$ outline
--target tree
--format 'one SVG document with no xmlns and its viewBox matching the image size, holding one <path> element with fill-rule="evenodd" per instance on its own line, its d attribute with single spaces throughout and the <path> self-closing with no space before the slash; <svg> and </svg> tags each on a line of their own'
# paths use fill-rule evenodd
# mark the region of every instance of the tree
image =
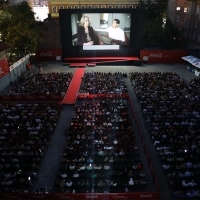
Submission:
<svg viewBox="0 0 200 200">
<path fill-rule="evenodd" d="M 4 9 L 0 16 L 0 24 L 1 30 L 0 28 L 2 42 L 6 43 L 6 44 L 10 45 L 11 49 L 11 51 L 10 49 L 11 54 L 15 54 L 21 57 L 28 54 L 33 53 L 36 51 L 37 47 L 41 40 L 39 29 L 40 22 L 35 21 L 34 13 L 26 2 L 25 1 L 17 5 L 11 6 L 10 6 Z"/>
<path fill-rule="evenodd" d="M 166 8 L 167 10 L 167 5 L 168 1 L 166 0 L 139 0 L 139 8 L 142 9 L 143 17 L 142 31 L 142 35 L 143 47 L 150 47 L 165 48 L 170 49 L 175 48 L 180 46 L 180 43 L 183 43 L 183 40 L 181 40 L 181 35 L 179 30 L 175 28 L 170 19 L 166 19 L 166 23 L 164 23 L 164 19 Z"/>
</svg>

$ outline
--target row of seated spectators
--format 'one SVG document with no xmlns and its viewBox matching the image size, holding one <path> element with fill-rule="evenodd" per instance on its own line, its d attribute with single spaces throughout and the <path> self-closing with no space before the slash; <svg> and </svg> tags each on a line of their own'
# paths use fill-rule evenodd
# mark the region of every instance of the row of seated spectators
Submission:
<svg viewBox="0 0 200 200">
<path fill-rule="evenodd" d="M 128 77 L 126 76 L 128 75 L 120 72 L 110 73 L 112 72 L 107 73 L 101 72 L 89 72 L 84 74 L 79 92 L 81 93 L 98 94 L 107 94 L 111 93 L 118 94 L 124 94 L 128 93 L 127 88 L 127 87 L 124 81 L 124 77 Z"/>
<path fill-rule="evenodd" d="M 138 99 L 150 134 L 164 170 L 171 189 L 173 190 L 173 196 L 176 198 L 195 198 L 200 197 L 200 120 L 200 101 L 199 94 L 195 88 L 188 84 L 175 73 L 168 72 L 164 73 L 156 72 L 150 73 L 130 73 L 130 78 Z"/>
<path fill-rule="evenodd" d="M 8 104 L 0 104 L 0 153 L 1 157 L 0 162 L 0 193 L 11 192 L 16 190 L 25 193 L 29 192 L 34 180 L 37 175 L 38 168 L 44 155 L 55 128 L 58 119 L 62 108 L 62 106 L 54 103 L 49 104 L 45 103 L 38 104 L 36 103 L 12 103 Z"/>
<path fill-rule="evenodd" d="M 8 95 L 41 95 L 46 94 L 57 95 L 61 95 L 63 96 L 66 92 L 73 76 L 73 74 L 64 72 L 62 73 L 55 72 L 52 72 L 48 73 L 30 73 L 30 74 L 26 76 L 22 75 L 18 80 L 17 84 L 8 92 Z"/>
<path fill-rule="evenodd" d="M 146 188 L 145 174 L 143 170 L 143 166 L 139 157 L 138 148 L 128 110 L 129 104 L 126 100 L 120 99 L 103 99 L 99 100 L 95 99 L 90 101 L 83 101 L 81 105 L 75 105 L 74 111 L 70 127 L 68 131 L 66 143 L 63 152 L 61 160 L 61 165 L 54 185 L 60 189 L 60 192 L 74 192 L 78 193 L 83 192 L 89 192 L 93 191 L 98 192 L 116 192 L 133 191 Z"/>
</svg>

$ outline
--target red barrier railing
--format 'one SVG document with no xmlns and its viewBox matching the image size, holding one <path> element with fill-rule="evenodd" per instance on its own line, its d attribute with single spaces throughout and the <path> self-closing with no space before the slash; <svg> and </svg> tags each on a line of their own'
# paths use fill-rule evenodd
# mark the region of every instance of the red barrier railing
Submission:
<svg viewBox="0 0 200 200">
<path fill-rule="evenodd" d="M 147 159 L 148 165 L 150 169 L 150 171 L 152 175 L 153 179 L 156 189 L 156 190 L 160 197 L 160 187 L 159 189 L 157 178 L 156 178 L 154 170 L 152 166 L 150 156 L 149 156 L 147 148 L 143 138 L 140 126 L 136 116 L 136 113 L 132 104 L 132 102 L 130 98 L 129 97 L 129 102 L 130 102 L 133 114 L 133 118 L 134 117 L 138 132 L 140 136 L 141 141 L 144 151 L 145 154 Z"/>
<path fill-rule="evenodd" d="M 0 101 L 58 101 L 62 100 L 62 95 L 2 95 L 4 96 L 0 96 Z"/>
<path fill-rule="evenodd" d="M 24 194 L 14 193 L 4 194 L 0 194 L 0 199 L 15 199 L 13 198 L 22 199 L 54 199 L 54 200 L 58 199 L 77 200 L 95 199 L 96 200 L 114 200 L 118 199 L 135 200 L 147 199 L 150 200 L 159 200 L 160 196 L 161 195 L 157 192 L 143 192 L 139 193 L 112 193 L 106 194 L 100 193 L 96 193 L 76 194 L 65 194 L 67 193 L 61 194 Z"/>
<path fill-rule="evenodd" d="M 129 95 L 127 94 L 78 94 L 77 97 L 79 99 L 89 99 L 98 98 L 96 99 L 100 98 L 98 99 L 103 98 L 113 98 L 128 99 L 129 97 Z"/>
</svg>

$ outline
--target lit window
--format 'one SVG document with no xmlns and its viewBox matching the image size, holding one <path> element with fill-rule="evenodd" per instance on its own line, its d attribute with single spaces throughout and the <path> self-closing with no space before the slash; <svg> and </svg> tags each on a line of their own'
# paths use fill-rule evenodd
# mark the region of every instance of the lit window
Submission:
<svg viewBox="0 0 200 200">
<path fill-rule="evenodd" d="M 184 8 L 184 13 L 187 12 L 187 7 Z"/>
<path fill-rule="evenodd" d="M 180 10 L 180 7 L 176 7 L 176 10 Z"/>
</svg>

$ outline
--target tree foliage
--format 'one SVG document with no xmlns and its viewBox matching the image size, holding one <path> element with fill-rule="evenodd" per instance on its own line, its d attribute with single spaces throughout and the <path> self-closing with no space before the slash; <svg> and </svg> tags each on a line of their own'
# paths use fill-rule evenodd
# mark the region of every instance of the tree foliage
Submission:
<svg viewBox="0 0 200 200">
<path fill-rule="evenodd" d="M 17 5 L 11 6 L 10 6 L 4 9 L 0 16 L 0 30 L 2 43 L 3 42 L 11 46 L 11 53 L 13 53 L 19 56 L 20 57 L 35 52 L 37 47 L 41 40 L 40 34 L 39 31 L 39 26 L 40 22 L 35 21 L 34 13 L 26 2 L 25 1 Z"/>
<path fill-rule="evenodd" d="M 143 46 L 147 47 L 168 48 L 166 49 L 176 48 L 178 47 L 180 42 L 182 42 L 181 37 L 179 30 L 174 27 L 170 19 L 166 19 L 165 23 L 164 21 L 165 15 L 167 9 L 168 1 L 169 0 L 139 0 L 139 8 L 142 10 L 143 16 L 142 34 Z"/>
</svg>

